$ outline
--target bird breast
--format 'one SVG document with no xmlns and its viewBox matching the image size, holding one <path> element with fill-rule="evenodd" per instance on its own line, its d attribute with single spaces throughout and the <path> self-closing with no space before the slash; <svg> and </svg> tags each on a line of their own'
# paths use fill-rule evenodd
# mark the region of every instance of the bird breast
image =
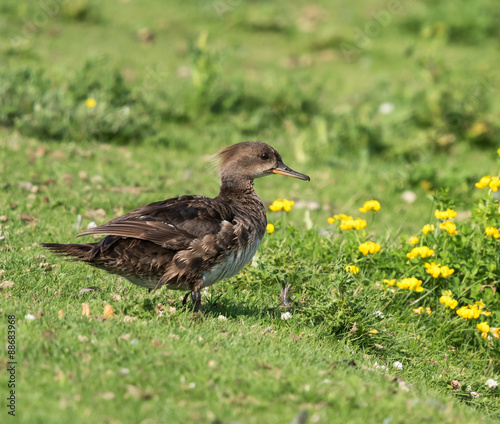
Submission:
<svg viewBox="0 0 500 424">
<path fill-rule="evenodd" d="M 243 249 L 234 250 L 229 252 L 224 259 L 210 270 L 203 274 L 203 279 L 204 283 L 203 287 L 207 287 L 222 279 L 229 278 L 239 273 L 248 262 L 252 259 L 261 243 L 262 237 L 256 239 L 253 243 L 248 245 Z"/>
</svg>

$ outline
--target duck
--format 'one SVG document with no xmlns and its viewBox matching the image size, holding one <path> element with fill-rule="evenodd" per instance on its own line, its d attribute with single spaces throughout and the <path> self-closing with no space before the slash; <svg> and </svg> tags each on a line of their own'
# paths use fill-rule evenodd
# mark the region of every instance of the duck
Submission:
<svg viewBox="0 0 500 424">
<path fill-rule="evenodd" d="M 250 262 L 259 247 L 266 232 L 267 220 L 265 206 L 253 188 L 255 179 L 275 174 L 310 181 L 309 176 L 295 171 L 284 164 L 280 154 L 272 147 L 265 143 L 257 141 L 247 141 L 231 145 L 219 151 L 215 156 L 219 163 L 220 192 L 214 199 L 198 195 L 186 195 L 152 203 L 131 211 L 104 224 L 80 233 L 76 237 L 103 235 L 102 239 L 93 243 L 40 243 L 43 247 L 69 260 L 86 263 L 92 266 L 123 277 L 136 285 L 152 290 L 165 286 L 169 289 L 186 291 L 182 301 L 184 306 L 190 294 L 195 312 L 202 312 L 201 291 L 219 281 L 236 275 Z"/>
</svg>

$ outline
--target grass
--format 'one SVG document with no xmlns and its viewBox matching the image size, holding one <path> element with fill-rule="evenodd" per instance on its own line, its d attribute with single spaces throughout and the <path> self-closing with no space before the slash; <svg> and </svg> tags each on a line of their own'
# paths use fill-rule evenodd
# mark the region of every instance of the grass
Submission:
<svg viewBox="0 0 500 424">
<path fill-rule="evenodd" d="M 473 186 L 485 174 L 494 175 L 498 168 L 498 89 L 496 12 L 491 3 L 411 2 L 363 46 L 356 37 L 388 5 L 359 1 L 347 7 L 342 2 L 188 2 L 182 6 L 151 0 L 147 3 L 78 1 L 62 5 L 30 35 L 24 25 L 42 12 L 38 3 L 6 0 L 0 7 L 0 216 L 0 283 L 13 282 L 14 286 L 0 290 L 1 338 L 6 341 L 7 315 L 16 314 L 17 422 L 199 422 L 216 423 L 289 422 L 306 410 L 309 422 L 423 422 L 438 423 L 493 422 L 500 417 L 498 390 L 485 387 L 487 378 L 499 379 L 498 346 L 481 338 L 475 324 L 486 319 L 493 326 L 500 318 L 495 283 L 499 270 L 495 241 L 484 237 L 484 219 L 470 208 L 481 207 L 497 227 L 497 202 Z M 291 213 L 268 213 L 277 231 L 267 235 L 254 261 L 241 275 L 215 285 L 204 295 L 205 311 L 201 319 L 181 307 L 180 293 L 163 290 L 150 294 L 122 279 L 85 266 L 57 260 L 39 247 L 38 242 L 69 242 L 93 220 L 99 224 L 142 204 L 187 193 L 216 196 L 219 183 L 208 156 L 231 143 L 251 139 L 266 141 L 278 149 L 287 165 L 311 176 L 311 184 L 275 176 L 256 181 L 256 190 L 267 205 L 278 197 L 296 200 Z M 457 269 L 451 278 L 435 280 L 424 272 L 423 261 L 406 259 L 408 236 L 419 235 L 423 225 L 432 222 L 435 208 L 456 208 L 460 237 L 433 240 L 437 260 Z M 357 209 L 368 199 L 379 199 L 383 209 L 368 221 L 366 232 L 341 233 L 326 220 L 338 212 L 361 217 Z M 451 289 L 461 306 L 483 299 L 493 315 L 468 322 L 438 302 L 442 289 Z M 424 294 L 386 288 L 382 279 L 416 276 L 424 281 Z M 281 319 L 280 284 L 292 284 L 294 306 L 291 319 Z M 381 253 L 361 257 L 357 245 L 367 239 L 383 244 Z M 361 269 L 358 275 L 347 274 L 344 266 L 354 263 Z M 411 312 L 416 306 L 432 307 L 432 315 Z M 352 60 L 345 60 L 345 44 L 356 47 Z M 103 320 L 104 305 L 111 304 L 115 316 Z M 79 296 L 79 289 L 96 285 L 102 289 Z M 13 46 L 11 36 L 25 34 L 21 44 Z M 82 303 L 89 303 L 90 317 L 82 316 Z M 88 97 L 97 100 L 95 109 L 84 105 Z M 417 197 L 412 204 L 404 200 L 409 191 Z"/>
</svg>

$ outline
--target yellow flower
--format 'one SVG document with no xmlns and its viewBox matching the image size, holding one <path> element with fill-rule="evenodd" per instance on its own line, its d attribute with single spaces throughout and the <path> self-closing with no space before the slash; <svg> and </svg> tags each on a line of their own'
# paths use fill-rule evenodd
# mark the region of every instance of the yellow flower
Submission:
<svg viewBox="0 0 500 424">
<path fill-rule="evenodd" d="M 373 254 L 379 252 L 381 248 L 382 247 L 378 244 L 369 241 L 364 243 L 359 246 L 359 251 L 364 255 Z"/>
<path fill-rule="evenodd" d="M 420 246 L 422 247 L 416 247 L 411 250 L 406 256 L 411 259 L 415 258 L 418 256 L 422 257 L 420 258 L 425 258 L 433 255 L 434 254 L 434 250 L 430 249 L 429 248 L 425 246 Z"/>
<path fill-rule="evenodd" d="M 389 286 L 394 286 L 396 282 L 396 280 L 394 279 L 384 279 L 383 282 L 387 284 Z"/>
<path fill-rule="evenodd" d="M 483 188 L 488 187 L 489 184 L 491 180 L 491 177 L 489 176 L 485 176 L 481 178 L 479 182 L 475 183 L 475 187 L 479 188 Z"/>
<path fill-rule="evenodd" d="M 328 217 L 327 220 L 330 225 L 333 225 L 335 223 L 335 219 L 332 217 Z"/>
<path fill-rule="evenodd" d="M 495 176 L 493 178 L 492 176 L 490 183 L 489 181 L 489 186 L 492 191 L 496 192 L 500 186 L 500 178 Z"/>
<path fill-rule="evenodd" d="M 490 330 L 493 336 L 493 337 L 498 338 L 500 337 L 500 328 L 493 327 L 492 326 Z"/>
<path fill-rule="evenodd" d="M 380 203 L 376 200 L 371 200 L 364 202 L 363 208 L 359 208 L 359 211 L 363 213 L 365 213 L 371 210 L 375 211 L 379 211 L 381 208 L 381 207 Z"/>
<path fill-rule="evenodd" d="M 446 211 L 442 211 L 436 210 L 435 213 L 435 217 L 440 220 L 452 219 L 453 218 L 456 216 L 456 211 L 453 210 L 448 208 Z"/>
<path fill-rule="evenodd" d="M 408 240 L 408 244 L 413 245 L 417 244 L 419 242 L 419 238 L 415 236 L 411 236 Z"/>
<path fill-rule="evenodd" d="M 420 315 L 421 313 L 424 309 L 422 306 L 419 307 L 415 309 L 412 309 L 413 313 L 414 311 L 415 313 Z"/>
<path fill-rule="evenodd" d="M 283 199 L 284 207 L 283 207 L 286 212 L 289 212 L 294 204 L 294 201 L 292 200 Z"/>
<path fill-rule="evenodd" d="M 456 311 L 457 315 L 465 319 L 478 319 L 481 314 L 481 312 L 479 308 L 475 305 L 469 305 L 460 308 Z"/>
<path fill-rule="evenodd" d="M 365 227 L 366 227 L 367 223 L 366 220 L 364 220 L 357 218 L 355 220 L 350 217 L 347 218 L 349 219 L 342 220 L 340 225 L 338 226 L 343 230 L 349 230 L 354 229 L 359 230 Z"/>
<path fill-rule="evenodd" d="M 498 153 L 500 156 L 500 147 L 497 151 L 497 155 Z"/>
<path fill-rule="evenodd" d="M 454 273 L 455 270 L 448 267 L 449 266 L 444 266 L 442 267 L 441 268 L 441 274 L 443 278 L 446 278 Z"/>
<path fill-rule="evenodd" d="M 453 310 L 458 304 L 458 302 L 452 298 L 452 292 L 449 290 L 445 290 L 442 295 L 439 299 L 440 303 L 441 303 Z"/>
<path fill-rule="evenodd" d="M 477 329 L 482 332 L 481 337 L 483 338 L 487 338 L 487 334 L 490 330 L 490 328 L 487 322 L 482 322 L 478 324 L 477 325 Z"/>
<path fill-rule="evenodd" d="M 269 223 L 268 223 L 266 227 L 267 232 L 271 234 L 275 231 L 275 228 L 273 224 Z"/>
<path fill-rule="evenodd" d="M 359 268 L 357 266 L 353 265 L 347 265 L 345 269 L 348 273 L 356 274 L 359 273 Z"/>
<path fill-rule="evenodd" d="M 446 221 L 439 224 L 439 228 L 446 231 L 451 235 L 457 235 L 458 233 L 458 231 L 456 229 L 456 225 L 454 222 L 450 221 Z"/>
<path fill-rule="evenodd" d="M 89 108 L 95 108 L 97 104 L 96 100 L 93 98 L 87 98 L 85 101 L 85 105 Z"/>
<path fill-rule="evenodd" d="M 371 329 L 370 328 L 369 333 L 373 334 L 377 334 L 378 332 L 379 331 L 375 329 Z"/>
<path fill-rule="evenodd" d="M 432 311 L 430 307 L 426 307 L 425 309 L 427 314 L 430 315 L 432 314 Z"/>
<path fill-rule="evenodd" d="M 412 277 L 410 278 L 405 278 L 401 280 L 402 281 L 396 283 L 397 286 L 402 289 L 407 289 L 411 291 L 415 290 L 417 292 L 423 292 L 425 288 L 421 287 L 422 281 L 417 279 L 417 278 Z"/>
<path fill-rule="evenodd" d="M 435 226 L 431 224 L 427 224 L 423 227 L 422 231 L 425 235 L 429 233 L 429 232 L 433 232 L 435 230 Z"/>
<path fill-rule="evenodd" d="M 497 228 L 496 228 L 492 226 L 488 226 L 490 227 L 486 227 L 485 232 L 488 237 L 500 238 L 500 233 Z"/>
<path fill-rule="evenodd" d="M 428 274 L 432 275 L 432 277 L 436 279 L 437 278 L 439 277 L 441 272 L 440 265 L 433 262 L 429 263 L 425 263 L 424 265 Z"/>
</svg>

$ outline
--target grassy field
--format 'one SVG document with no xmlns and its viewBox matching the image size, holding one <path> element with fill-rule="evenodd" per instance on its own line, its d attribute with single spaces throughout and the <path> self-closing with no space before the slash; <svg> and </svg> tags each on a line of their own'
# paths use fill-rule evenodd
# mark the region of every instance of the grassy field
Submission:
<svg viewBox="0 0 500 424">
<path fill-rule="evenodd" d="M 9 316 L 15 315 L 16 415 L 11 421 L 26 423 L 92 422 L 101 423 L 339 423 L 463 423 L 495 422 L 500 419 L 499 356 L 500 302 L 496 288 L 500 266 L 495 229 L 500 226 L 494 177 L 481 189 L 474 185 L 483 177 L 498 175 L 499 124 L 498 11 L 494 2 L 409 1 L 393 2 L 309 2 L 189 1 L 182 5 L 155 0 L 98 2 L 91 0 L 40 2 L 5 0 L 0 6 L 0 307 L 2 341 L 7 344 Z M 39 246 L 40 242 L 69 242 L 92 221 L 100 224 L 139 205 L 187 193 L 216 196 L 219 183 L 209 156 L 231 143 L 261 139 L 276 148 L 290 167 L 311 176 L 310 183 L 275 176 L 256 181 L 256 190 L 267 206 L 280 197 L 296 201 L 290 212 L 267 212 L 275 231 L 267 235 L 253 262 L 238 276 L 215 285 L 202 296 L 205 308 L 202 318 L 181 307 L 180 293 L 161 290 L 151 293 L 104 272 L 54 258 Z M 292 307 L 288 312 L 279 301 L 280 285 L 292 286 Z M 8 398 L 8 356 L 2 355 L 2 398 Z M 366 228 L 348 230 L 340 213 L 366 221 Z M 364 213 L 358 210 L 371 199 L 380 201 L 381 211 Z M 381 247 L 379 252 L 363 254 L 358 247 L 368 240 Z M 412 255 L 413 247 L 430 247 L 433 256 Z M 423 292 L 403 285 L 412 277 L 420 282 Z M 456 216 L 434 217 L 435 210 L 456 210 Z M 430 261 L 438 264 L 436 277 L 424 267 Z M 79 295 L 79 289 L 94 285 L 101 289 Z M 461 311 L 477 311 L 478 316 L 467 320 Z M 104 318 L 104 306 L 111 305 L 114 315 Z M 427 234 L 421 230 L 425 224 L 436 226 Z M 82 315 L 82 304 L 88 304 L 90 315 Z M 440 266 L 455 269 L 449 277 Z"/>
</svg>

